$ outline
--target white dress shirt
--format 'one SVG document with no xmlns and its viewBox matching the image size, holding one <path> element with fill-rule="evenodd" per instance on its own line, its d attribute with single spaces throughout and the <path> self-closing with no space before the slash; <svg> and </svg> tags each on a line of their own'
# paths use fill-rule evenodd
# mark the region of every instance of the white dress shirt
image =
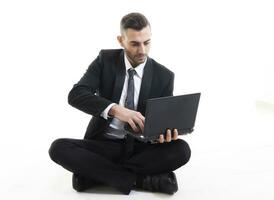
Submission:
<svg viewBox="0 0 274 200">
<path fill-rule="evenodd" d="M 136 72 L 136 73 L 133 78 L 134 80 L 134 105 L 135 111 L 137 108 L 140 90 L 143 74 L 144 67 L 146 63 L 147 59 L 146 59 L 144 63 L 140 64 L 136 67 L 134 68 Z M 124 106 L 125 104 L 125 100 L 127 95 L 128 81 L 129 76 L 128 73 L 128 69 L 133 68 L 128 59 L 126 56 L 126 53 L 124 53 L 124 58 L 126 70 L 126 74 L 124 83 L 123 88 L 119 102 L 119 105 Z M 124 130 L 124 127 L 125 123 L 114 117 L 109 126 L 115 129 Z M 108 113 L 112 106 L 116 104 L 117 103 L 111 103 L 101 114 L 101 116 L 106 119 L 109 117 Z M 123 135 L 118 135 L 107 132 L 106 134 L 118 138 L 122 138 L 125 136 Z"/>
</svg>

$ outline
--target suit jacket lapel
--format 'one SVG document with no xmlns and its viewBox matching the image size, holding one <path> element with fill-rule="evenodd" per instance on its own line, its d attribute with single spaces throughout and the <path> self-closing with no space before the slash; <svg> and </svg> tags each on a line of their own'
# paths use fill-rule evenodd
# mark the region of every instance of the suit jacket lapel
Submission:
<svg viewBox="0 0 274 200">
<path fill-rule="evenodd" d="M 151 85 L 153 74 L 153 68 L 151 64 L 151 60 L 148 56 L 147 61 L 145 66 L 141 84 L 141 85 L 138 102 L 137 110 L 144 114 L 146 103 L 146 101 L 149 97 Z M 124 51 L 121 51 L 119 58 L 116 63 L 116 70 L 114 87 L 113 92 L 112 99 L 115 103 L 119 104 L 119 102 L 121 95 L 125 79 L 126 71 L 125 63 L 124 58 Z"/>
<path fill-rule="evenodd" d="M 116 71 L 115 77 L 115 81 L 114 85 L 112 98 L 115 103 L 119 104 L 119 102 L 121 95 L 125 79 L 126 71 L 126 69 L 124 59 L 124 51 L 122 50 L 118 59 L 116 63 L 116 68 L 115 73 Z"/>
<path fill-rule="evenodd" d="M 146 101 L 149 97 L 151 85 L 152 80 L 153 76 L 153 67 L 151 64 L 151 60 L 148 56 L 147 60 L 146 65 L 145 65 L 142 79 L 141 86 L 140 90 L 138 103 L 137 110 L 141 112 L 144 115 L 146 105 Z"/>
</svg>

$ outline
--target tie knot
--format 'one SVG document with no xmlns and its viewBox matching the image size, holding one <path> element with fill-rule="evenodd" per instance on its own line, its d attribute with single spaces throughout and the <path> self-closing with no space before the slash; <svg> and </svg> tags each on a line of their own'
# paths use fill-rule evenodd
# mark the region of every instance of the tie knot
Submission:
<svg viewBox="0 0 274 200">
<path fill-rule="evenodd" d="M 128 71 L 129 77 L 133 77 L 136 73 L 135 69 L 132 68 L 128 69 Z"/>
</svg>

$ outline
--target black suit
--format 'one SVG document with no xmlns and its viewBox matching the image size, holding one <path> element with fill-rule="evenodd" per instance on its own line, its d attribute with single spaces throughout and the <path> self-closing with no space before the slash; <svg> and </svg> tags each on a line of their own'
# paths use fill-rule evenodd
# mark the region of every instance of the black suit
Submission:
<svg viewBox="0 0 274 200">
<path fill-rule="evenodd" d="M 78 83 L 74 85 L 68 96 L 68 100 L 69 104 L 93 116 L 86 131 L 85 138 L 90 139 L 97 134 L 102 132 L 107 126 L 112 119 L 106 120 L 99 116 L 102 112 L 109 104 L 114 102 L 119 104 L 119 102 L 124 83 L 126 70 L 125 71 L 124 52 L 121 48 L 118 50 L 102 50 L 97 58 L 93 61 L 84 75 Z M 169 96 L 173 95 L 174 73 L 169 70 L 152 59 L 148 57 L 144 70 L 140 91 L 137 110 L 145 116 L 146 103 L 145 103 L 146 99 L 156 97 Z M 95 95 L 96 91 L 100 95 Z"/>
<path fill-rule="evenodd" d="M 187 163 L 190 157 L 190 149 L 188 145 L 185 141 L 179 139 L 170 143 L 158 144 L 135 142 L 134 150 L 128 159 L 122 160 L 124 140 L 117 139 L 115 140 L 105 138 L 103 134 L 112 119 L 107 120 L 100 116 L 100 115 L 108 105 L 114 102 L 119 104 L 119 102 L 124 83 L 126 70 L 124 59 L 124 52 L 121 48 L 117 50 L 102 50 L 94 61 L 92 62 L 84 75 L 77 84 L 74 85 L 68 96 L 68 100 L 69 104 L 84 112 L 93 116 L 87 128 L 84 140 L 68 139 L 58 139 L 53 142 L 49 151 L 51 158 L 56 162 L 72 172 L 79 174 L 115 187 L 128 195 L 138 174 L 146 174 L 161 173 L 174 170 Z M 138 103 L 137 110 L 145 116 L 146 105 L 145 103 L 148 98 L 167 96 L 173 95 L 174 73 L 169 70 L 149 57 L 144 68 Z"/>
</svg>

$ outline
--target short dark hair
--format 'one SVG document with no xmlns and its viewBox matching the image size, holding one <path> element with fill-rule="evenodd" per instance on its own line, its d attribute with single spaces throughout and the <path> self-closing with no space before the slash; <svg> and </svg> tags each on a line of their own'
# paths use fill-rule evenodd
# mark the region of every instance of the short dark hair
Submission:
<svg viewBox="0 0 274 200">
<path fill-rule="evenodd" d="M 134 12 L 126 15 L 122 18 L 120 24 L 120 28 L 121 32 L 129 28 L 139 31 L 143 29 L 144 27 L 149 26 L 150 26 L 150 24 L 146 17 L 142 14 L 140 13 Z"/>
</svg>

